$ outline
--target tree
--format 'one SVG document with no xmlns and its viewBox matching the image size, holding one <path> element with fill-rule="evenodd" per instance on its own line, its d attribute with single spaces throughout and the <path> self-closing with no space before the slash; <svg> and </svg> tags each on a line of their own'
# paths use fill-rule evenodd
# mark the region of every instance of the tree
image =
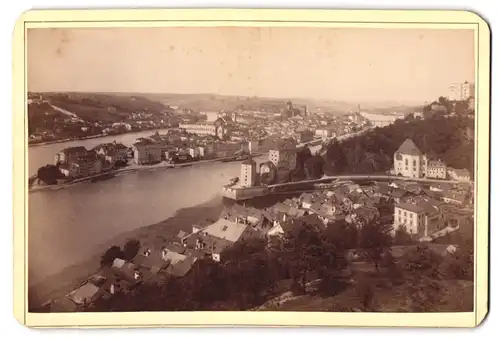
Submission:
<svg viewBox="0 0 500 338">
<path fill-rule="evenodd" d="M 416 274 L 420 276 L 425 275 L 431 277 L 440 277 L 439 267 L 443 260 L 442 256 L 439 255 L 433 251 L 425 244 L 421 244 L 406 253 L 402 260 L 404 268 L 407 271 Z"/>
<path fill-rule="evenodd" d="M 383 223 L 378 218 L 372 221 L 365 224 L 360 230 L 359 243 L 359 247 L 367 259 L 373 262 L 377 271 L 379 271 L 379 264 L 381 260 L 384 249 L 390 246 L 392 240 L 390 234 L 393 226 Z"/>
<path fill-rule="evenodd" d="M 387 275 L 392 283 L 397 285 L 403 282 L 403 273 L 402 269 L 400 265 L 393 256 L 389 248 L 384 253 L 382 259 L 381 264 L 387 271 Z"/>
<path fill-rule="evenodd" d="M 137 254 L 140 248 L 140 242 L 137 240 L 132 239 L 132 240 L 127 241 L 123 248 L 123 259 L 129 261 L 131 261 Z"/>
<path fill-rule="evenodd" d="M 107 266 L 111 266 L 116 258 L 123 258 L 123 253 L 120 247 L 115 245 L 116 246 L 111 246 L 101 257 L 100 263 L 101 267 Z"/>
<path fill-rule="evenodd" d="M 311 157 L 304 162 L 304 167 L 307 179 L 317 179 L 322 177 L 323 175 L 323 171 L 324 161 L 322 157 L 318 155 L 314 155 L 316 156 Z"/>
<path fill-rule="evenodd" d="M 401 226 L 400 226 L 396 229 L 395 234 L 393 241 L 394 245 L 406 245 L 410 244 L 414 241 L 413 240 L 411 236 L 407 231 L 405 226 L 403 225 Z"/>
<path fill-rule="evenodd" d="M 338 220 L 328 225 L 324 235 L 327 242 L 334 243 L 337 245 L 339 250 L 348 250 L 356 248 L 358 236 L 358 230 L 356 226 L 348 223 L 344 220 Z"/>
<path fill-rule="evenodd" d="M 307 276 L 310 272 L 319 270 L 321 263 L 321 258 L 325 253 L 323 240 L 317 227 L 300 219 L 293 219 L 289 227 L 293 229 L 286 233 L 279 249 L 281 258 L 289 269 L 293 281 L 295 292 L 301 294 L 305 293 L 306 289 Z"/>
<path fill-rule="evenodd" d="M 375 294 L 373 284 L 366 276 L 362 275 L 358 275 L 356 279 L 355 290 L 358 297 L 361 303 L 362 309 L 364 311 L 368 311 L 372 310 L 372 306 L 373 300 Z"/>
</svg>

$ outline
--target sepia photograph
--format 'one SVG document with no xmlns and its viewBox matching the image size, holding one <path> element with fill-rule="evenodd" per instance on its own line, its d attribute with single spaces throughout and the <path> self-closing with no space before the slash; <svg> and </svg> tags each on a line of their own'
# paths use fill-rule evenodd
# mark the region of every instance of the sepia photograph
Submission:
<svg viewBox="0 0 500 338">
<path fill-rule="evenodd" d="M 25 28 L 26 182 L 26 275 L 27 311 L 31 313 L 97 313 L 199 311 L 374 313 L 473 313 L 476 309 L 476 243 L 478 79 L 477 30 L 474 25 L 461 27 L 341 26 L 224 25 L 213 26 L 79 27 L 54 26 Z"/>
</svg>

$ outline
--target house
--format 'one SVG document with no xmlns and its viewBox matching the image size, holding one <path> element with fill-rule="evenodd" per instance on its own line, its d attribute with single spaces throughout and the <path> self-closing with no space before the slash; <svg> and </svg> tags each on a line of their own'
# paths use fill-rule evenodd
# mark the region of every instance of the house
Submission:
<svg viewBox="0 0 500 338">
<path fill-rule="evenodd" d="M 140 138 L 134 142 L 132 147 L 133 153 L 134 163 L 139 164 L 152 164 L 161 162 L 162 156 L 162 144 L 151 139 L 144 138 Z"/>
<path fill-rule="evenodd" d="M 220 256 L 223 251 L 242 239 L 253 237 L 258 235 L 256 231 L 246 222 L 239 219 L 235 222 L 223 218 L 210 225 L 184 238 L 183 242 L 188 248 L 202 251 L 211 256 L 214 261 L 220 261 Z"/>
<path fill-rule="evenodd" d="M 63 312 L 76 312 L 79 310 L 79 306 L 76 303 L 64 296 L 64 297 L 57 298 L 50 302 L 50 312 L 58 313 Z"/>
<path fill-rule="evenodd" d="M 408 201 L 404 203 L 399 203 L 394 206 L 394 230 L 398 229 L 400 226 L 404 226 L 408 232 L 408 233 L 426 237 L 435 232 L 441 225 L 440 221 L 441 219 L 441 212 L 439 207 L 440 202 L 426 199 L 418 199 L 415 201 Z"/>
<path fill-rule="evenodd" d="M 91 150 L 86 152 L 86 153 L 77 157 L 72 157 L 70 162 L 59 164 L 59 171 L 65 176 L 71 178 L 81 178 L 98 174 L 102 172 L 102 166 L 103 164 L 101 160 L 97 155 L 95 151 Z"/>
<path fill-rule="evenodd" d="M 401 189 L 394 189 L 389 193 L 389 197 L 393 199 L 396 203 L 400 203 L 404 201 L 410 194 L 405 190 Z"/>
<path fill-rule="evenodd" d="M 361 224 L 365 224 L 370 222 L 380 216 L 380 213 L 378 209 L 374 207 L 366 206 L 363 205 L 353 210 L 351 214 L 351 219 L 353 219 L 356 223 Z"/>
<path fill-rule="evenodd" d="M 442 198 L 445 203 L 451 203 L 460 205 L 464 204 L 467 198 L 467 194 L 463 192 L 454 190 L 449 190 L 442 193 Z"/>
<path fill-rule="evenodd" d="M 144 268 L 149 270 L 153 274 L 157 274 L 165 270 L 168 266 L 170 262 L 164 259 L 165 255 L 163 250 L 154 250 L 147 249 L 149 250 L 142 251 L 135 257 L 133 261 L 136 266 Z"/>
<path fill-rule="evenodd" d="M 314 199 L 314 195 L 310 193 L 302 193 L 299 199 L 301 202 L 301 207 L 305 209 L 310 209 L 312 205 Z"/>
<path fill-rule="evenodd" d="M 69 293 L 68 298 L 76 304 L 79 305 L 85 305 L 91 303 L 97 299 L 96 295 L 97 295 L 99 291 L 99 287 L 89 282 L 85 282 L 84 284 L 80 286 L 76 289 Z"/>
<path fill-rule="evenodd" d="M 408 177 L 420 178 L 425 176 L 426 172 L 427 162 L 427 157 L 422 153 L 411 139 L 406 139 L 400 147 L 394 154 L 394 161 L 393 172 L 397 175 Z"/>
<path fill-rule="evenodd" d="M 421 184 L 418 183 L 406 182 L 405 183 L 402 187 L 402 189 L 403 189 L 411 193 L 411 194 L 415 194 L 417 195 L 422 193 L 423 192 L 423 188 Z"/>
<path fill-rule="evenodd" d="M 106 143 L 98 145 L 94 149 L 98 155 L 103 156 L 106 161 L 112 163 L 113 165 L 122 164 L 126 164 L 128 157 L 128 148 L 120 143 L 112 142 L 114 143 Z"/>
<path fill-rule="evenodd" d="M 187 256 L 187 258 L 178 262 L 174 264 L 169 265 L 167 269 L 167 273 L 175 277 L 182 277 L 186 275 L 191 270 L 193 266 L 198 260 L 198 258 L 194 256 Z"/>
<path fill-rule="evenodd" d="M 440 160 L 429 160 L 427 164 L 426 173 L 425 177 L 430 178 L 446 179 L 447 175 L 447 168 L 445 164 Z"/>
<path fill-rule="evenodd" d="M 287 232 L 293 231 L 295 228 L 296 223 L 294 222 L 287 222 L 285 218 L 283 221 L 277 221 L 273 227 L 267 232 L 267 236 L 270 238 L 275 237 L 280 237 L 284 235 Z"/>
<path fill-rule="evenodd" d="M 291 170 L 295 169 L 296 165 L 297 157 L 297 147 L 282 147 L 269 150 L 269 161 L 272 162 L 277 169 Z"/>
<path fill-rule="evenodd" d="M 116 258 L 113 262 L 112 267 L 114 273 L 124 279 L 128 282 L 133 285 L 137 284 L 143 281 L 145 276 L 140 270 L 138 266 L 130 262 L 127 262 L 120 258 Z"/>
<path fill-rule="evenodd" d="M 429 188 L 431 191 L 440 192 L 448 191 L 452 189 L 454 187 L 450 184 L 448 183 L 444 183 L 438 182 L 440 183 L 431 183 L 429 187 Z"/>
<path fill-rule="evenodd" d="M 75 147 L 69 147 L 62 150 L 56 154 L 55 159 L 55 164 L 68 164 L 74 161 L 83 156 L 87 153 L 87 149 L 85 147 L 81 146 L 77 146 Z"/>
<path fill-rule="evenodd" d="M 456 169 L 450 168 L 448 171 L 448 173 L 453 180 L 468 182 L 471 180 L 469 172 L 467 169 Z"/>
</svg>

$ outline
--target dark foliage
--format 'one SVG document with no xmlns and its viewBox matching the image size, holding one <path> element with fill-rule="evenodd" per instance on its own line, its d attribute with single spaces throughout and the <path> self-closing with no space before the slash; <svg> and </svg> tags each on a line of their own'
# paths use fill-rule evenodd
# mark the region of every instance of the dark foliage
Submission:
<svg viewBox="0 0 500 338">
<path fill-rule="evenodd" d="M 386 172 L 391 169 L 393 162 L 393 155 L 406 138 L 411 138 L 423 153 L 432 154 L 443 161 L 449 166 L 456 168 L 466 168 L 473 174 L 474 148 L 474 140 L 466 137 L 467 129 L 474 128 L 474 121 L 460 116 L 446 118 L 441 116 L 435 116 L 427 119 L 410 121 L 398 120 L 392 125 L 382 128 L 376 128 L 362 135 L 345 140 L 341 143 L 334 141 L 329 144 L 324 155 L 325 163 L 324 170 L 326 174 L 330 175 L 346 173 L 354 173 L 358 174 Z"/>
<path fill-rule="evenodd" d="M 123 253 L 120 247 L 118 246 L 111 246 L 101 257 L 100 263 L 101 267 L 107 266 L 111 266 L 113 262 L 116 258 L 124 258 Z"/>
<path fill-rule="evenodd" d="M 403 266 L 406 271 L 420 275 L 423 275 L 431 277 L 436 278 L 440 276 L 439 268 L 441 263 L 443 262 L 443 257 L 431 250 L 428 245 L 422 244 L 423 245 L 418 245 L 413 249 L 406 253 L 402 260 Z"/>
<path fill-rule="evenodd" d="M 370 279 L 363 275 L 358 275 L 356 279 L 355 291 L 360 301 L 361 305 L 363 311 L 370 311 L 372 310 L 374 295 L 375 297 L 375 292 L 373 284 Z"/>
<path fill-rule="evenodd" d="M 129 261 L 133 259 L 137 254 L 140 248 L 140 242 L 137 240 L 132 240 L 134 239 L 127 241 L 123 248 L 123 259 Z"/>
<path fill-rule="evenodd" d="M 372 262 L 377 270 L 379 270 L 379 264 L 382 259 L 384 249 L 390 246 L 392 241 L 390 234 L 392 227 L 390 224 L 383 223 L 377 219 L 364 225 L 359 232 L 359 248 L 366 258 Z"/>
<path fill-rule="evenodd" d="M 53 165 L 46 165 L 42 167 L 40 167 L 37 171 L 37 178 L 41 181 L 48 185 L 52 185 L 57 184 L 57 180 L 62 178 L 64 177 L 59 170 L 57 166 Z"/>
<path fill-rule="evenodd" d="M 317 179 L 322 177 L 324 172 L 324 160 L 321 156 L 317 155 L 315 155 L 306 160 L 304 164 L 304 168 L 307 180 L 308 179 Z"/>
<path fill-rule="evenodd" d="M 414 241 L 412 237 L 407 231 L 405 226 L 401 226 L 396 229 L 394 238 L 393 239 L 393 244 L 396 245 L 407 245 L 413 243 Z"/>
</svg>

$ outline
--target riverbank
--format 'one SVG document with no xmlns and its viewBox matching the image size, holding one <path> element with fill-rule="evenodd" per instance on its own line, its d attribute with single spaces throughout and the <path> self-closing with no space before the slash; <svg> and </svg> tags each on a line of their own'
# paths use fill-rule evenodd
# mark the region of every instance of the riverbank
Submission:
<svg viewBox="0 0 500 338">
<path fill-rule="evenodd" d="M 149 171 L 161 169 L 173 169 L 218 162 L 223 162 L 233 158 L 234 157 L 229 157 L 225 158 L 221 158 L 188 162 L 176 164 L 172 164 L 165 162 L 161 162 L 157 164 L 149 165 L 144 165 L 132 164 L 126 167 L 121 168 L 108 171 L 78 179 L 65 183 L 53 185 L 42 185 L 32 186 L 29 188 L 29 192 L 64 189 L 81 183 L 90 182 L 93 180 L 106 177 L 110 175 L 114 177 L 141 171 Z M 252 156 L 258 157 L 263 155 L 266 153 L 257 153 Z M 240 160 L 234 160 L 235 162 Z"/>
<path fill-rule="evenodd" d="M 96 246 L 93 250 L 94 253 L 87 259 L 65 268 L 56 274 L 47 277 L 42 281 L 33 285 L 29 285 L 28 291 L 29 305 L 29 309 L 35 309 L 50 300 L 63 296 L 68 293 L 79 283 L 84 281 L 90 276 L 99 270 L 100 256 L 104 253 L 106 249 L 113 245 L 123 246 L 130 239 L 136 239 L 143 243 L 154 241 L 159 239 L 170 240 L 174 238 L 180 230 L 187 232 L 191 232 L 193 224 L 204 221 L 208 222 L 215 221 L 219 216 L 225 204 L 232 202 L 223 200 L 221 197 L 216 197 L 210 201 L 193 207 L 178 210 L 173 216 L 168 218 L 163 221 L 120 234 L 112 239 Z"/>
<path fill-rule="evenodd" d="M 171 128 L 153 128 L 155 129 L 136 130 L 128 132 L 115 134 L 100 134 L 87 136 L 83 137 L 71 138 L 62 139 L 35 143 L 31 143 L 31 145 L 28 141 L 28 148 L 47 145 L 61 143 L 86 140 L 100 138 L 116 136 L 121 136 L 129 134 L 140 133 L 146 132 L 148 131 L 152 132 L 173 129 Z"/>
</svg>

